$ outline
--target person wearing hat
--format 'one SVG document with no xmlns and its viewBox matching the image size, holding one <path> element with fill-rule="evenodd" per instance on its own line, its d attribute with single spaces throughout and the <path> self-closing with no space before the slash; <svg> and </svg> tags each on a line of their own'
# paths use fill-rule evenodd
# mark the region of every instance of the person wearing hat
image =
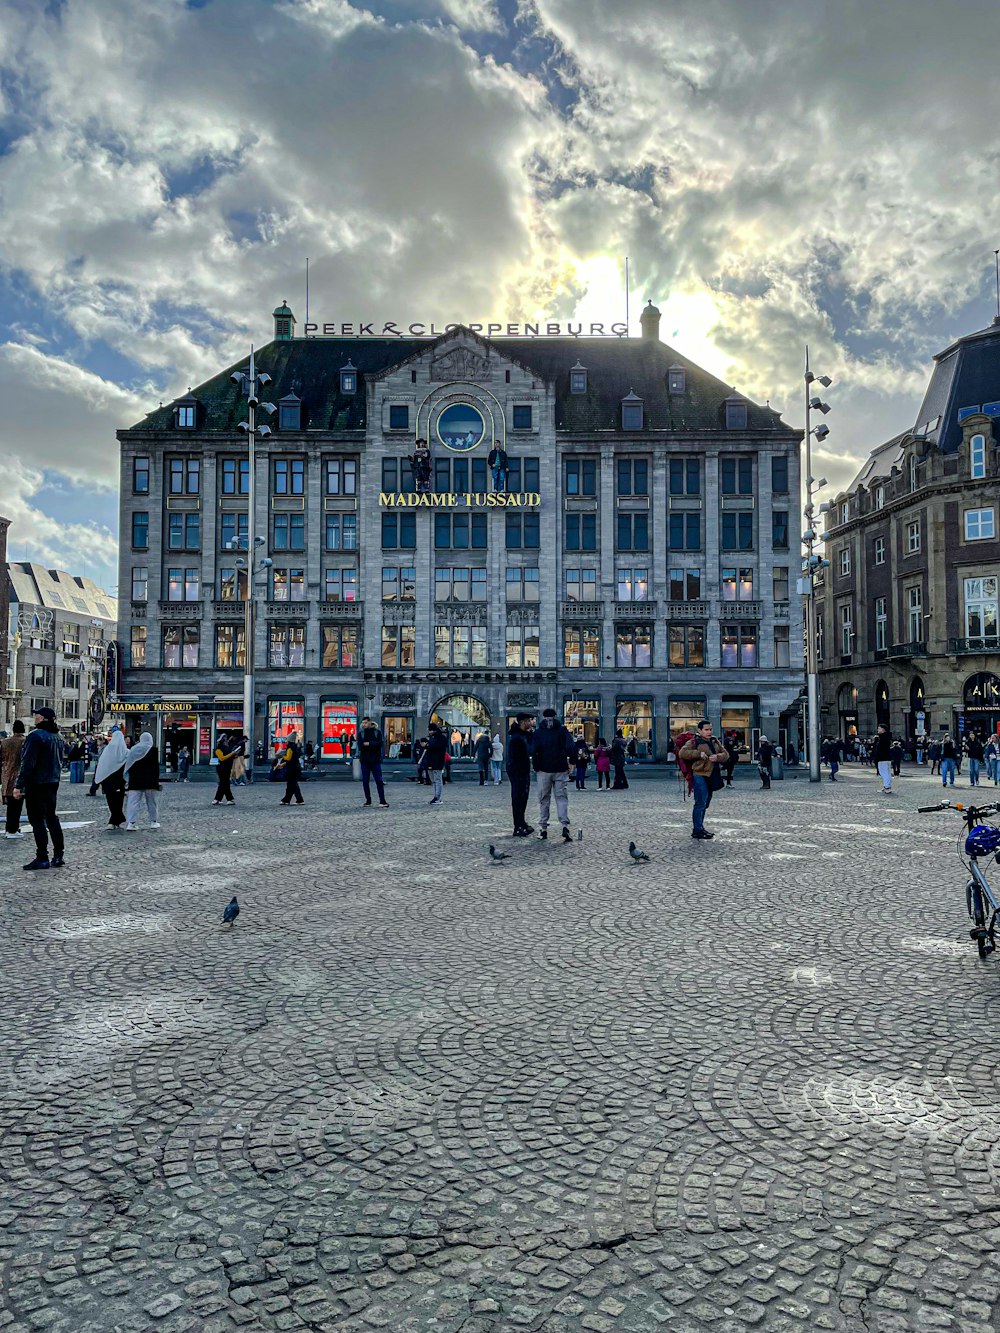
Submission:
<svg viewBox="0 0 1000 1333">
<path fill-rule="evenodd" d="M 25 871 L 43 870 L 64 865 L 64 839 L 56 808 L 65 747 L 59 735 L 54 712 L 50 707 L 41 707 L 34 712 L 35 729 L 26 737 L 22 750 L 20 766 L 12 794 L 15 800 L 24 797 L 29 821 L 35 838 L 36 852 L 34 860 L 24 866 Z M 48 848 L 48 838 L 51 836 L 53 854 L 50 862 Z"/>
<path fill-rule="evenodd" d="M 539 808 L 539 839 L 547 840 L 547 826 L 549 821 L 552 795 L 555 795 L 557 815 L 562 828 L 563 841 L 571 841 L 569 827 L 568 780 L 575 763 L 576 744 L 567 728 L 557 720 L 555 708 L 545 708 L 540 726 L 535 733 L 532 749 L 532 764 L 537 775 Z"/>
</svg>

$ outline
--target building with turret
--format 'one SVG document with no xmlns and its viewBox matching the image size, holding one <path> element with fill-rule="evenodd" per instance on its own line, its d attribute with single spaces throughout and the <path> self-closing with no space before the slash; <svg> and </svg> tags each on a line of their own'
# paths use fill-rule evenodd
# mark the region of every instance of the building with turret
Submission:
<svg viewBox="0 0 1000 1333">
<path fill-rule="evenodd" d="M 443 723 L 459 756 L 480 730 L 505 732 L 513 714 L 551 706 L 590 741 L 622 731 L 642 760 L 665 759 L 671 737 L 705 714 L 750 745 L 757 730 L 795 740 L 802 670 L 800 605 L 789 593 L 799 566 L 799 433 L 662 342 L 655 306 L 642 313 L 642 336 L 544 336 L 549 326 L 524 326 L 523 336 L 490 336 L 457 324 L 427 336 L 317 336 L 298 336 L 294 311 L 284 302 L 273 313 L 273 340 L 255 354 L 276 410 L 256 451 L 254 527 L 269 565 L 253 592 L 256 599 L 254 737 L 269 746 L 293 731 L 316 746 L 321 763 L 343 760 L 360 717 L 370 712 L 383 728 L 391 757 L 405 759 L 433 716 Z M 245 359 L 118 434 L 121 450 L 120 615 L 127 662 L 117 710 L 135 726 L 151 725 L 207 763 L 218 731 L 245 727 L 242 711 L 247 579 L 244 559 L 250 488 L 246 390 L 232 379 Z M 426 488 L 412 467 L 420 439 L 431 450 Z M 507 471 L 497 476 L 488 459 L 495 446 L 507 453 Z"/>
</svg>

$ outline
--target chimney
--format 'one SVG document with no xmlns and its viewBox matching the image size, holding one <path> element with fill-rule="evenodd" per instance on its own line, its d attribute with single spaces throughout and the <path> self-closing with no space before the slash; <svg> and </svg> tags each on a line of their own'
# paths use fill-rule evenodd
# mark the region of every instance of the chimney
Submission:
<svg viewBox="0 0 1000 1333">
<path fill-rule="evenodd" d="M 642 338 L 659 342 L 659 328 L 661 313 L 653 304 L 650 299 L 641 316 Z"/>
</svg>

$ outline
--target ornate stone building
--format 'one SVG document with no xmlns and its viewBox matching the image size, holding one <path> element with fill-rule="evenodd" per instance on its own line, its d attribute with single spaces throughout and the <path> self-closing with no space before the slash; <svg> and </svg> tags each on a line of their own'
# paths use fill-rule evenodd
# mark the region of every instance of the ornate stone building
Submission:
<svg viewBox="0 0 1000 1333">
<path fill-rule="evenodd" d="M 827 516 L 826 553 L 830 563 L 819 590 L 820 653 L 824 732 L 831 735 L 872 734 L 880 721 L 912 745 L 920 734 L 1000 729 L 1000 655 L 998 591 L 1000 571 L 998 419 L 1000 415 L 1000 322 L 961 339 L 938 355 L 914 428 L 877 447 L 848 489 L 834 499 Z"/>
<path fill-rule="evenodd" d="M 256 740 L 270 742 L 293 729 L 315 744 L 322 761 L 341 760 L 359 717 L 370 711 L 384 728 L 393 755 L 402 759 L 437 714 L 462 752 L 480 728 L 503 732 L 515 712 L 553 706 L 591 739 L 622 729 L 645 759 L 664 758 L 671 735 L 704 713 L 745 736 L 791 727 L 801 683 L 801 610 L 788 591 L 799 562 L 799 433 L 660 342 L 656 308 L 646 308 L 642 337 L 483 337 L 458 325 L 439 337 L 296 337 L 294 314 L 285 304 L 274 311 L 275 339 L 257 354 L 276 408 L 270 437 L 257 446 L 255 526 L 271 564 L 258 592 Z M 119 435 L 121 447 L 120 607 L 127 664 L 118 708 L 207 759 L 218 730 L 242 725 L 245 577 L 236 549 L 247 532 L 249 476 L 245 437 L 246 400 L 230 375 L 244 360 Z M 408 460 L 419 437 L 431 442 L 430 491 L 418 494 Z M 495 440 L 510 454 L 506 492 L 495 496 L 487 455 Z"/>
</svg>

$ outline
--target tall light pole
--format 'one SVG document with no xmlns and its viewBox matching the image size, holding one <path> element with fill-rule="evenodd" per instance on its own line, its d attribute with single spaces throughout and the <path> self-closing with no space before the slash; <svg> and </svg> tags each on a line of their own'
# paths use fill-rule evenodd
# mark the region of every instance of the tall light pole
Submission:
<svg viewBox="0 0 1000 1333">
<path fill-rule="evenodd" d="M 811 412 L 816 409 L 826 415 L 830 407 L 812 394 L 812 384 L 817 383 L 827 389 L 833 382 L 828 376 L 815 376 L 810 369 L 809 349 L 807 344 L 805 351 L 805 448 L 806 498 L 804 511 L 806 524 L 802 539 L 806 552 L 804 576 L 806 606 L 807 746 L 810 782 L 820 782 L 820 710 L 818 668 L 817 622 L 815 578 L 817 569 L 825 564 L 815 552 L 816 539 L 813 497 L 819 488 L 813 475 L 811 447 L 813 436 L 820 442 L 829 434 L 829 428 L 822 423 L 814 428 L 811 424 Z"/>
<path fill-rule="evenodd" d="M 234 372 L 230 379 L 248 394 L 248 420 L 237 424 L 247 435 L 249 462 L 248 490 L 247 557 L 247 583 L 245 599 L 245 658 L 243 700 L 244 731 L 249 741 L 246 763 L 248 771 L 252 772 L 255 744 L 255 596 L 256 546 L 264 541 L 255 536 L 255 445 L 257 436 L 264 438 L 272 435 L 268 424 L 257 425 L 256 416 L 258 408 L 265 416 L 272 416 L 276 409 L 272 403 L 259 401 L 261 389 L 271 382 L 271 376 L 256 371 L 254 351 L 251 345 L 248 371 Z"/>
</svg>

